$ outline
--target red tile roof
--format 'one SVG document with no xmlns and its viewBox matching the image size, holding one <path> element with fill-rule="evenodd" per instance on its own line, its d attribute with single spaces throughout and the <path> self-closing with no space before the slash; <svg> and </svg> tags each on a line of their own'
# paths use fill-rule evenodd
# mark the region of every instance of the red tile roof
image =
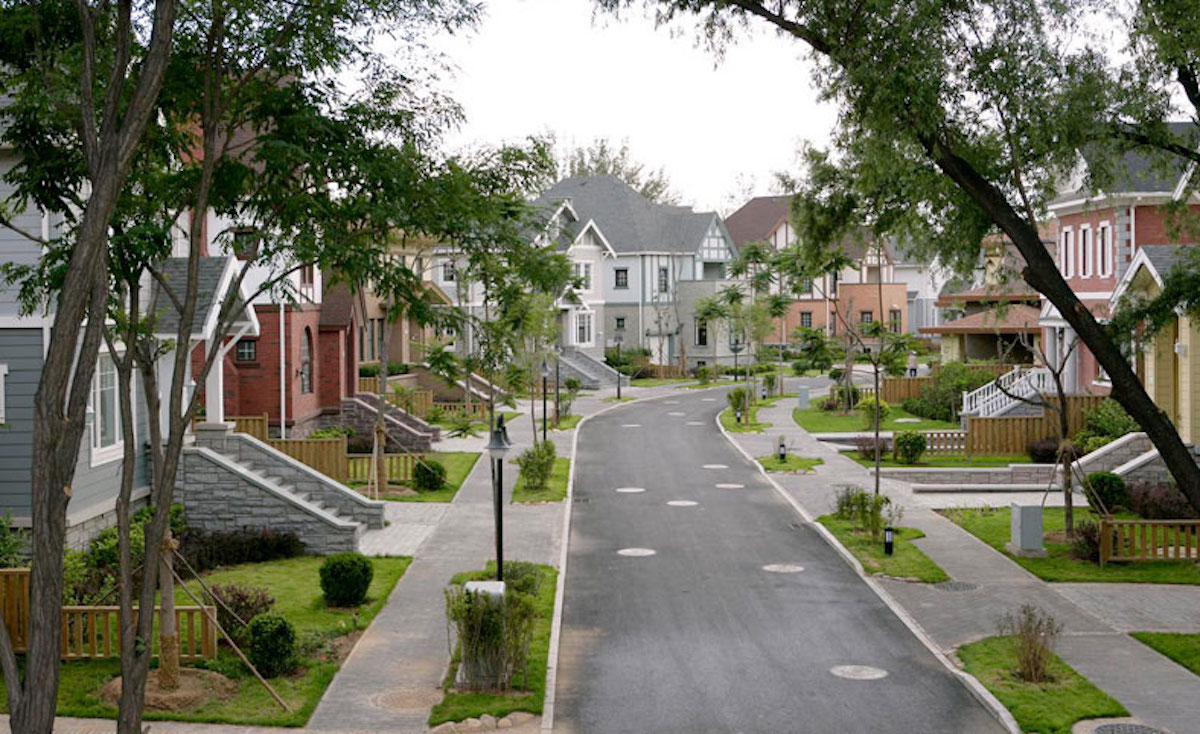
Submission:
<svg viewBox="0 0 1200 734">
<path fill-rule="evenodd" d="M 920 328 L 921 333 L 940 334 L 972 333 L 977 334 L 995 334 L 1036 333 L 1040 331 L 1039 320 L 1040 312 L 1037 308 L 1023 304 L 1012 304 L 1002 309 L 998 308 L 987 311 L 983 311 L 937 326 Z"/>
<path fill-rule="evenodd" d="M 791 196 L 754 197 L 725 220 L 726 226 L 736 246 L 740 247 L 749 242 L 767 240 L 788 218 Z"/>
</svg>

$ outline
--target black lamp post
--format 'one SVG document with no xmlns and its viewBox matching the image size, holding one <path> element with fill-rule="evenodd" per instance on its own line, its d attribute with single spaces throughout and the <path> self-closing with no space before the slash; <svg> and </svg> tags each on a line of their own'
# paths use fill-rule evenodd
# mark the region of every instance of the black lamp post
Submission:
<svg viewBox="0 0 1200 734">
<path fill-rule="evenodd" d="M 730 348 L 734 355 L 734 381 L 738 381 L 738 355 L 743 350 L 744 346 L 741 341 L 739 336 L 731 343 Z"/>
<path fill-rule="evenodd" d="M 787 459 L 787 448 L 785 439 L 782 435 L 779 440 L 778 449 L 778 456 L 780 464 L 786 463 Z"/>
<path fill-rule="evenodd" d="M 893 555 L 894 547 L 894 530 L 892 526 L 889 525 L 884 528 L 884 551 L 885 555 L 889 556 Z"/>
<path fill-rule="evenodd" d="M 498 418 L 486 448 L 493 462 L 493 483 L 495 526 L 497 580 L 503 581 L 503 530 L 502 509 L 503 503 L 502 494 L 504 457 L 512 446 L 511 442 L 508 437 L 502 414 Z"/>
<path fill-rule="evenodd" d="M 560 383 L 559 370 L 560 360 L 558 356 L 556 356 L 555 363 L 555 369 L 554 373 L 555 379 L 556 395 L 555 402 L 556 418 L 557 420 L 560 403 Z"/>
<path fill-rule="evenodd" d="M 621 345 L 624 338 L 618 333 L 614 338 L 616 353 L 616 359 L 618 375 L 617 378 L 617 400 L 621 401 L 621 391 L 622 373 L 620 372 L 621 360 Z"/>
<path fill-rule="evenodd" d="M 547 440 L 547 426 L 549 419 L 547 409 L 547 396 L 548 390 L 547 386 L 549 374 L 548 366 L 544 357 L 541 364 L 543 416 L 543 434 L 542 438 L 543 442 Z"/>
</svg>

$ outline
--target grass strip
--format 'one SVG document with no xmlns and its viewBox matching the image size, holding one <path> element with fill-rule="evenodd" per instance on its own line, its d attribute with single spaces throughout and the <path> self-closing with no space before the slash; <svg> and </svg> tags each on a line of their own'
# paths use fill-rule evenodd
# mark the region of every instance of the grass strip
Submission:
<svg viewBox="0 0 1200 734">
<path fill-rule="evenodd" d="M 823 515 L 816 520 L 832 532 L 842 545 L 856 557 L 868 573 L 906 579 L 913 579 L 926 583 L 938 583 L 950 579 L 946 572 L 911 542 L 925 536 L 919 529 L 904 527 L 895 528 L 893 556 L 884 555 L 883 537 L 873 539 L 869 533 L 857 529 L 852 521 L 838 518 L 833 515 Z"/>
</svg>

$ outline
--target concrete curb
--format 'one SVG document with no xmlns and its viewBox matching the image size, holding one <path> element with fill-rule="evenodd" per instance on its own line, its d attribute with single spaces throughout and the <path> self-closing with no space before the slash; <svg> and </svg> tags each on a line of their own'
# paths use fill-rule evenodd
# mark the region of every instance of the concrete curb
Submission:
<svg viewBox="0 0 1200 734">
<path fill-rule="evenodd" d="M 644 397 L 612 404 L 582 418 L 573 430 L 571 449 L 571 463 L 568 477 L 567 494 L 564 500 L 566 504 L 563 521 L 563 536 L 555 595 L 555 603 L 547 661 L 547 668 L 541 722 L 541 731 L 550 733 L 553 729 L 556 698 L 557 670 L 561 637 L 561 630 L 570 536 L 571 515 L 573 503 L 578 438 L 583 427 L 590 419 L 627 405 L 670 397 L 672 393 L 668 392 L 661 395 Z"/>
<path fill-rule="evenodd" d="M 958 668 L 941 649 L 921 626 L 892 596 L 888 591 L 863 569 L 861 564 L 837 539 L 829 530 L 815 520 L 811 515 L 794 497 L 775 481 L 765 469 L 720 423 L 720 412 L 715 419 L 716 425 L 728 442 L 753 464 L 770 485 L 797 513 L 804 521 L 810 524 L 827 543 L 847 562 L 880 599 L 930 651 L 1011 734 L 1023 734 L 1023 730 L 1003 704 L 973 676 Z"/>
</svg>

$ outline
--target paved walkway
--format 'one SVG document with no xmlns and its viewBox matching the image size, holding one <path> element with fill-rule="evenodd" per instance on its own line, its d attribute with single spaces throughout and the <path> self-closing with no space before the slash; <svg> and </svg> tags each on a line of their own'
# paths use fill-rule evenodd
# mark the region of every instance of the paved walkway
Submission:
<svg viewBox="0 0 1200 734">
<path fill-rule="evenodd" d="M 1006 506 L 1013 501 L 1041 501 L 1041 494 L 962 493 L 951 496 L 914 495 L 906 483 L 882 478 L 881 490 L 905 507 L 904 525 L 920 528 L 927 536 L 915 543 L 953 578 L 976 586 L 970 591 L 946 591 L 924 584 L 883 579 L 883 587 L 907 610 L 945 652 L 952 653 L 959 645 L 996 634 L 1000 616 L 1024 603 L 1032 603 L 1053 614 L 1065 627 L 1056 651 L 1067 663 L 1126 706 L 1139 721 L 1179 734 L 1200 734 L 1200 678 L 1125 634 L 1132 631 L 1200 632 L 1200 587 L 1138 584 L 1045 583 L 932 509 L 948 507 Z M 759 411 L 759 420 L 774 424 L 765 434 L 742 434 L 734 436 L 753 456 L 771 453 L 782 433 L 794 453 L 825 459 L 814 475 L 771 475 L 814 516 L 829 512 L 838 487 L 850 484 L 871 488 L 874 479 L 862 465 L 841 455 L 796 426 L 790 416 L 792 405 L 781 404 Z M 1061 504 L 1061 496 L 1052 495 L 1047 504 Z"/>
</svg>

